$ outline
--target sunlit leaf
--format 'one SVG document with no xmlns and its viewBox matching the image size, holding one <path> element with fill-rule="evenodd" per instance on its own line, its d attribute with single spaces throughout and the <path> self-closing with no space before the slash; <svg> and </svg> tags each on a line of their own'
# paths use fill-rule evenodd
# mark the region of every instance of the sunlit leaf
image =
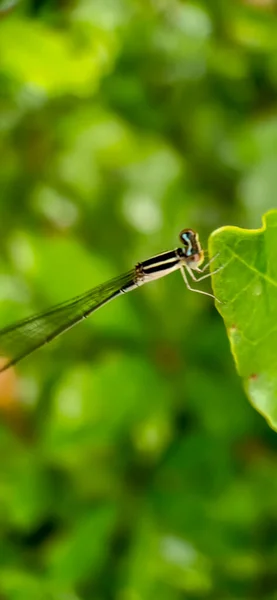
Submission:
<svg viewBox="0 0 277 600">
<path fill-rule="evenodd" d="M 227 329 L 232 351 L 238 371 L 243 380 L 249 398 L 258 411 L 262 413 L 273 427 L 277 430 L 277 264 L 276 260 L 277 252 L 277 211 L 270 211 L 265 215 L 262 228 L 258 230 L 247 230 L 234 227 L 224 227 L 214 232 L 210 239 L 210 251 L 212 255 L 219 254 L 217 262 L 226 265 L 213 279 L 214 293 L 221 303 L 216 305 L 224 320 Z"/>
<path fill-rule="evenodd" d="M 0 67 L 6 72 L 35 92 L 45 93 L 56 96 L 62 93 L 75 91 L 80 95 L 85 95 L 97 87 L 101 77 L 107 70 L 108 65 L 115 52 L 114 35 L 108 36 L 100 31 L 88 35 L 84 34 L 80 37 L 75 39 L 65 31 L 52 29 L 44 24 L 35 21 L 24 19 L 14 19 L 4 20 L 0 25 Z"/>
</svg>

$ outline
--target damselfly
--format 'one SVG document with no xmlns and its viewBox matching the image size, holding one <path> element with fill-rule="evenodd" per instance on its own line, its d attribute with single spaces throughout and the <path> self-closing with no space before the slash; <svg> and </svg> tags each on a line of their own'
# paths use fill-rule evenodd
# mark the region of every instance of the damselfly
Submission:
<svg viewBox="0 0 277 600">
<path fill-rule="evenodd" d="M 187 277 L 187 273 L 193 281 L 200 281 L 210 276 L 211 272 L 203 274 L 213 261 L 208 262 L 204 267 L 200 268 L 204 261 L 204 254 L 199 241 L 198 234 L 191 229 L 186 229 L 181 232 L 179 238 L 184 247 L 161 253 L 138 264 L 131 271 L 94 288 L 70 300 L 55 306 L 43 313 L 32 316 L 0 330 L 0 355 L 5 357 L 4 363 L 1 364 L 0 372 L 10 367 L 29 354 L 55 338 L 88 316 L 103 305 L 122 294 L 129 292 L 144 284 L 167 275 L 179 269 L 186 285 L 189 290 L 213 297 L 210 293 L 191 287 Z M 193 272 L 202 274 L 197 278 Z M 221 267 L 212 273 L 219 271 Z"/>
</svg>

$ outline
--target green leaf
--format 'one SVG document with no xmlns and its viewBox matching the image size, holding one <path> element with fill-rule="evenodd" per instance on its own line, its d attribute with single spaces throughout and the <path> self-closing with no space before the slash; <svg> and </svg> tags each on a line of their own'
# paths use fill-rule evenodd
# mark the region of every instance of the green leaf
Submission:
<svg viewBox="0 0 277 600">
<path fill-rule="evenodd" d="M 246 392 L 252 404 L 267 420 L 273 429 L 277 429 L 277 264 L 276 260 L 277 252 L 277 210 L 272 210 L 264 216 L 262 229 L 247 230 L 236 227 L 224 227 L 215 231 L 211 236 L 209 242 L 209 252 L 213 256 L 219 253 L 214 269 L 221 264 L 226 265 L 218 274 L 213 277 L 213 287 L 215 295 L 221 303 L 217 303 L 217 307 L 224 320 L 238 372 L 242 378 Z"/>
</svg>

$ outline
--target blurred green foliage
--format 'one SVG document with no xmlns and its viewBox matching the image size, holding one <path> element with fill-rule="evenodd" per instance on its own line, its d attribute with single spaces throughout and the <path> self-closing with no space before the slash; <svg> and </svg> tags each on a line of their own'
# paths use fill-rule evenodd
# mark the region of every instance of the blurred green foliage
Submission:
<svg viewBox="0 0 277 600">
<path fill-rule="evenodd" d="M 0 596 L 5 600 L 242 600 L 277 599 L 277 436 L 247 402 L 234 367 L 222 321 L 209 298 L 187 292 L 178 273 L 107 305 L 87 321 L 1 376 L 0 390 L 1 425 L 0 432 Z M 0 304 L 1 326 L 72 296 L 126 270 L 151 255 L 176 246 L 179 231 L 187 226 L 198 230 L 205 246 L 210 231 L 225 224 L 260 228 L 262 213 L 276 205 L 277 100 L 277 18 L 275 0 L 217 0 L 210 3 L 156 0 L 84 0 L 58 3 L 53 0 L 0 0 Z"/>
</svg>

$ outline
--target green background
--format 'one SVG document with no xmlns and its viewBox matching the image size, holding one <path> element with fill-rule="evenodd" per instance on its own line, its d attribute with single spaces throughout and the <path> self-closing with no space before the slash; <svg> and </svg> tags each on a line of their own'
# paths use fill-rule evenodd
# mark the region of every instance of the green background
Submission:
<svg viewBox="0 0 277 600">
<path fill-rule="evenodd" d="M 0 386 L 0 599 L 7 600 L 277 600 L 277 437 L 247 400 L 234 366 L 224 325 L 211 299 L 187 291 L 178 272 L 109 304 L 80 326 L 2 375 Z M 0 326 L 75 295 L 132 267 L 136 262 L 177 245 L 179 231 L 187 226 L 198 230 L 205 249 L 210 232 L 221 226 L 261 227 L 261 214 L 276 206 L 277 172 L 277 15 L 274 0 L 225 0 L 199 3 L 158 0 L 84 0 L 72 2 L 0 0 Z"/>
</svg>

